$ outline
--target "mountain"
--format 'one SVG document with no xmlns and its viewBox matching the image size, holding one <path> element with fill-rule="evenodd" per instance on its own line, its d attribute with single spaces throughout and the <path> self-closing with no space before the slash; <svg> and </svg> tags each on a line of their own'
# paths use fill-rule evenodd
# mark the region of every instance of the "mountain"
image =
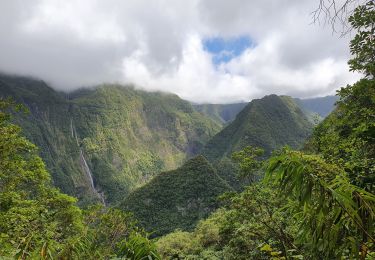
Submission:
<svg viewBox="0 0 375 260">
<path fill-rule="evenodd" d="M 252 100 L 237 116 L 235 120 L 233 121 L 211 139 L 203 149 L 202 154 L 211 161 L 218 161 L 226 157 L 230 156 L 232 152 L 240 150 L 249 145 L 264 148 L 266 157 L 270 155 L 273 150 L 280 148 L 286 145 L 296 148 L 300 147 L 301 145 L 310 134 L 313 126 L 293 98 L 286 96 L 269 95 L 261 99 Z"/>
<path fill-rule="evenodd" d="M 223 104 L 193 104 L 194 108 L 201 113 L 209 117 L 219 124 L 224 125 L 234 120 L 239 112 L 249 103 L 244 102 L 243 103 Z M 337 96 L 326 96 L 324 97 L 312 98 L 306 99 L 294 98 L 294 99 L 301 109 L 308 117 L 313 123 L 317 115 L 321 119 L 325 118 L 330 113 L 334 110 L 335 106 L 335 102 L 338 100 Z"/>
<path fill-rule="evenodd" d="M 133 88 L 116 85 L 102 85 L 92 89 L 82 89 L 69 94 L 57 92 L 42 81 L 23 77 L 0 75 L 0 97 L 10 97 L 29 108 L 30 114 L 15 113 L 14 119 L 24 130 L 26 136 L 40 148 L 40 153 L 52 175 L 54 184 L 67 194 L 77 196 L 82 204 L 100 200 L 106 203 L 118 202 L 132 190 L 148 181 L 155 174 L 162 171 L 178 168 L 188 158 L 194 156 L 213 135 L 219 131 L 221 126 L 194 110 L 190 103 L 170 94 L 144 92 Z"/>
<path fill-rule="evenodd" d="M 230 123 L 221 131 L 212 138 L 202 150 L 202 155 L 189 161 L 179 169 L 157 175 L 148 183 L 131 193 L 121 204 L 121 208 L 134 212 L 135 216 L 148 231 L 155 231 L 155 235 L 163 235 L 176 229 L 191 230 L 199 219 L 205 218 L 217 205 L 216 197 L 226 191 L 240 190 L 243 183 L 236 177 L 236 165 L 228 158 L 233 151 L 239 150 L 249 145 L 257 146 L 265 149 L 265 157 L 269 156 L 273 150 L 288 145 L 294 148 L 300 147 L 311 133 L 313 125 L 292 97 L 271 95 L 263 98 L 251 101 L 237 116 L 235 120 Z M 215 170 L 204 157 L 208 158 L 213 163 Z"/>
<path fill-rule="evenodd" d="M 26 114 L 22 113 L 18 113 L 14 115 L 14 121 L 21 126 L 26 136 L 35 144 L 40 148 L 40 154 L 53 176 L 53 182 L 67 194 L 76 195 L 80 193 L 85 193 L 89 197 L 95 197 L 88 185 L 87 180 L 81 169 L 79 157 L 80 151 L 75 139 L 70 137 L 70 115 L 71 113 L 69 103 L 62 94 L 55 91 L 42 81 L 28 78 L 0 75 L 0 97 L 10 97 L 17 102 L 26 106 L 30 112 Z"/>
<path fill-rule="evenodd" d="M 182 167 L 175 170 L 162 173 L 154 177 L 150 182 L 131 193 L 121 204 L 121 208 L 131 211 L 144 227 L 149 231 L 153 231 L 156 236 L 165 234 L 175 230 L 175 229 L 192 230 L 200 219 L 207 217 L 212 211 L 218 207 L 217 196 L 227 191 L 232 190 L 227 183 L 218 176 L 215 170 L 203 156 L 198 156 L 186 162 Z"/>
<path fill-rule="evenodd" d="M 234 120 L 236 116 L 248 103 L 235 103 L 231 104 L 193 104 L 193 106 L 196 110 L 209 117 L 218 123 L 223 125 Z"/>
<path fill-rule="evenodd" d="M 336 101 L 338 101 L 338 97 L 336 96 L 327 96 L 323 97 L 313 98 L 308 99 L 304 99 L 294 98 L 298 105 L 299 104 L 302 109 L 318 114 L 320 117 L 324 118 L 334 110 Z"/>
</svg>

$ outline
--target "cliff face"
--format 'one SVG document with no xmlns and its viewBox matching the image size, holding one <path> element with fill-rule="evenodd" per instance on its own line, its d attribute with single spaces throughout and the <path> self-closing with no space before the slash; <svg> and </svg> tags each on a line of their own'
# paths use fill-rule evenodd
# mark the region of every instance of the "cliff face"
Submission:
<svg viewBox="0 0 375 260">
<path fill-rule="evenodd" d="M 198 152 L 208 140 L 220 129 L 219 125 L 194 110 L 190 104 L 174 95 L 144 92 L 128 87 L 113 85 L 103 85 L 91 90 L 81 90 L 68 94 L 56 92 L 42 81 L 26 78 L 0 75 L 0 96 L 12 98 L 29 108 L 30 113 L 26 114 L 18 113 L 14 115 L 14 121 L 21 125 L 27 137 L 40 147 L 40 153 L 52 175 L 54 184 L 64 192 L 78 197 L 83 204 L 95 201 L 104 201 L 109 204 L 118 201 L 135 188 L 145 183 L 155 174 L 161 171 L 177 168 L 184 161 Z"/>
</svg>

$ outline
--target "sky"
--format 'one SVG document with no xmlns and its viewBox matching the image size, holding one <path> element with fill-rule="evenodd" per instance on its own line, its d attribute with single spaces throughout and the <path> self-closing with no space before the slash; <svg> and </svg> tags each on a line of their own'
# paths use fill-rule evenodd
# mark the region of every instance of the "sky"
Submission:
<svg viewBox="0 0 375 260">
<path fill-rule="evenodd" d="M 304 98 L 334 94 L 336 89 L 356 81 L 361 76 L 348 71 L 347 61 L 350 57 L 349 49 L 350 33 L 344 37 L 332 32 L 332 27 L 312 22 L 311 12 L 317 8 L 319 0 L 126 0 L 0 0 L 0 72 L 36 77 L 44 80 L 58 90 L 71 91 L 80 87 L 89 87 L 104 83 L 132 84 L 143 90 L 172 92 L 187 100 L 199 103 L 229 103 L 249 100 L 271 94 L 289 95 Z"/>
</svg>

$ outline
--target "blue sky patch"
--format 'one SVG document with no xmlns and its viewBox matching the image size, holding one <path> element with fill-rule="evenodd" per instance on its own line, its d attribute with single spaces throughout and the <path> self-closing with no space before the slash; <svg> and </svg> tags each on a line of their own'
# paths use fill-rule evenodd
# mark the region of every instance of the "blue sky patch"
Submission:
<svg viewBox="0 0 375 260">
<path fill-rule="evenodd" d="M 203 45 L 205 50 L 213 55 L 212 61 L 215 65 L 219 65 L 219 64 L 228 62 L 232 59 L 240 55 L 248 48 L 254 46 L 249 36 L 238 36 L 240 37 L 224 38 L 219 37 L 209 38 L 203 40 Z"/>
</svg>

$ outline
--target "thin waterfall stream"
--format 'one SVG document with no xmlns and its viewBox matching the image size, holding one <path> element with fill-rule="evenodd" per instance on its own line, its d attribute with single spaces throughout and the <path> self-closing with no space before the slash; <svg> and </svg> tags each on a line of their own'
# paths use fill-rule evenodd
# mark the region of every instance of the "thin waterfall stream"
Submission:
<svg viewBox="0 0 375 260">
<path fill-rule="evenodd" d="M 74 126 L 72 118 L 71 121 L 71 125 L 70 123 L 71 129 L 72 138 L 76 138 L 75 139 L 80 151 L 80 164 L 88 179 L 90 183 L 90 186 L 93 192 L 100 200 L 105 207 L 106 205 L 106 204 L 103 192 L 99 192 L 95 187 L 94 180 L 92 173 L 89 167 L 85 158 L 84 153 L 78 142 L 78 138 L 75 127 Z"/>
</svg>

